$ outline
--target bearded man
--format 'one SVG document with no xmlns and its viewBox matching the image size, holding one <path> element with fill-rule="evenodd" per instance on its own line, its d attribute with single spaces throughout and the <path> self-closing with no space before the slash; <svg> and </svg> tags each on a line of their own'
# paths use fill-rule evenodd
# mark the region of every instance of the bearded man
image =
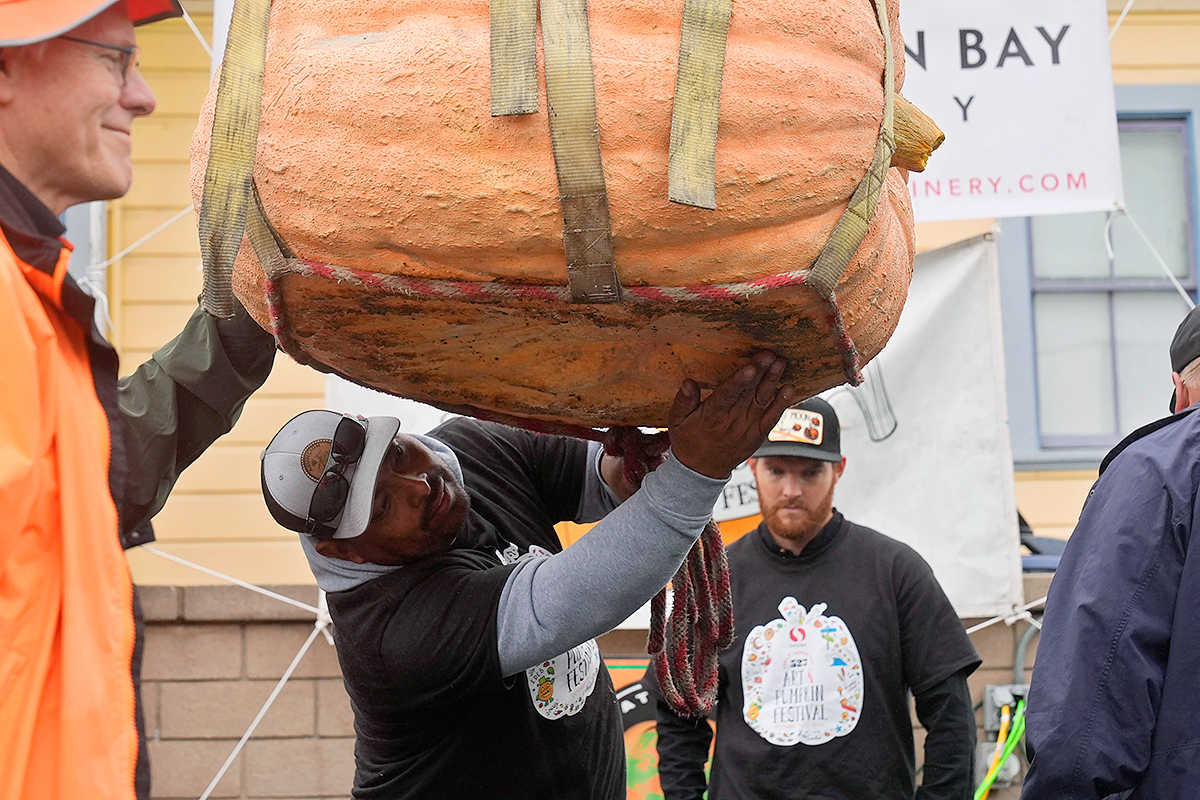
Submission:
<svg viewBox="0 0 1200 800">
<path fill-rule="evenodd" d="M 704 769 L 713 735 L 708 720 L 681 718 L 663 701 L 657 702 L 659 773 L 666 800 L 698 800 L 707 788 L 711 800 L 817 797 L 827 799 L 964 800 L 972 796 L 976 732 L 967 678 L 981 662 L 956 614 L 926 562 L 908 546 L 845 519 L 833 506 L 834 489 L 845 468 L 837 416 L 830 404 L 816 397 L 789 408 L 750 461 L 764 522 L 728 550 L 737 630 L 734 645 L 722 654 L 711 784 Z M 923 780 L 918 788 L 909 694 L 915 695 L 917 715 L 925 729 Z"/>
</svg>

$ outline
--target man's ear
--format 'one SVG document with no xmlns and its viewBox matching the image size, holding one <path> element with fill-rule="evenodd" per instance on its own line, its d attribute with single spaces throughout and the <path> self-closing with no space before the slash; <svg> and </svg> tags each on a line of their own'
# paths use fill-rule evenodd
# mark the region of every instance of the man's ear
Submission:
<svg viewBox="0 0 1200 800">
<path fill-rule="evenodd" d="M 351 545 L 347 544 L 347 540 L 326 539 L 315 542 L 315 548 L 319 555 L 360 564 L 365 563 L 365 559 L 358 554 Z"/>
<path fill-rule="evenodd" d="M 844 471 L 846 464 L 846 457 L 844 455 L 839 462 L 835 462 L 833 466 L 835 475 L 835 480 L 840 479 Z"/>
<path fill-rule="evenodd" d="M 1194 398 L 1191 397 L 1189 387 L 1183 382 L 1182 377 L 1179 372 L 1172 372 L 1171 376 L 1175 390 L 1175 403 L 1174 412 L 1180 411 L 1190 406 Z"/>
<path fill-rule="evenodd" d="M 0 48 L 0 103 L 7 103 L 11 101 L 12 93 L 11 83 L 12 79 L 11 64 L 11 48 Z"/>
</svg>

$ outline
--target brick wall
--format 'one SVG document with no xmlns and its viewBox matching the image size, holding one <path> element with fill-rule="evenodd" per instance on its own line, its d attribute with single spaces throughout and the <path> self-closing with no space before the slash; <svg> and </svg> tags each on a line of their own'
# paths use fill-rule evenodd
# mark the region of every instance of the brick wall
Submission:
<svg viewBox="0 0 1200 800">
<path fill-rule="evenodd" d="M 147 622 L 143 691 L 154 798 L 198 798 L 213 778 L 313 629 L 313 614 L 234 586 L 153 587 L 140 589 Z M 352 717 L 333 646 L 318 636 L 244 749 L 212 794 L 213 798 L 346 798 L 353 779 L 353 734 Z M 317 599 L 316 587 L 271 587 L 276 591 L 315 606 Z"/>
<path fill-rule="evenodd" d="M 199 798 L 313 629 L 312 616 L 303 610 L 234 586 L 152 586 L 139 589 L 147 620 L 143 691 L 155 799 Z M 353 720 L 333 647 L 319 635 L 244 749 L 212 794 L 213 798 L 348 798 L 353 776 Z M 1026 626 L 1022 623 L 1011 627 L 1000 624 L 976 633 L 972 638 L 985 663 L 970 680 L 974 701 L 980 701 L 984 685 L 1012 683 L 1014 649 Z M 644 652 L 645 633 L 640 631 L 616 631 L 599 639 L 604 656 L 637 655 Z M 318 600 L 315 586 L 284 586 L 271 589 L 314 606 Z M 1031 600 L 1044 596 L 1049 576 L 1026 576 L 1025 594 Z M 991 800 L 1016 800 L 1018 788 L 993 790 Z M 1027 667 L 1033 667 L 1036 638 L 1027 653 Z"/>
</svg>

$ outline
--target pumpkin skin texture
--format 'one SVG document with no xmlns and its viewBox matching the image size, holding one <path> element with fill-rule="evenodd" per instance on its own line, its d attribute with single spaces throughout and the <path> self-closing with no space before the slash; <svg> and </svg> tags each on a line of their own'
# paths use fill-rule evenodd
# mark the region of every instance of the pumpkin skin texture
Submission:
<svg viewBox="0 0 1200 800">
<path fill-rule="evenodd" d="M 492 118 L 489 114 L 489 5 L 479 0 L 450 0 L 434 8 L 404 0 L 340 4 L 303 0 L 275 0 L 272 9 L 255 180 L 267 217 L 297 257 L 370 272 L 452 280 L 566 284 L 561 220 L 543 81 L 536 115 Z M 720 109 L 715 211 L 668 202 L 667 157 L 683 1 L 592 0 L 589 13 L 600 134 L 618 272 L 624 285 L 687 286 L 743 281 L 808 267 L 814 261 L 871 161 L 883 110 L 883 43 L 870 0 L 798 0 L 786 5 L 737 2 L 730 25 Z M 588 424 L 662 424 L 679 381 L 687 375 L 711 386 L 759 345 L 790 358 L 789 377 L 806 396 L 846 380 L 823 303 L 807 288 L 778 289 L 752 300 L 726 303 L 556 307 L 533 301 L 499 305 L 386 296 L 347 284 L 291 275 L 281 283 L 292 338 L 315 359 L 353 380 L 415 399 Z M 865 363 L 881 349 L 900 316 L 915 247 L 905 172 L 892 168 L 866 238 L 845 272 L 837 293 L 847 329 Z M 261 268 L 245 241 L 236 263 L 235 290 L 256 319 L 267 326 Z M 193 140 L 193 193 L 199 201 L 216 82 Z M 889 4 L 898 92 L 905 64 L 895 1 Z"/>
</svg>

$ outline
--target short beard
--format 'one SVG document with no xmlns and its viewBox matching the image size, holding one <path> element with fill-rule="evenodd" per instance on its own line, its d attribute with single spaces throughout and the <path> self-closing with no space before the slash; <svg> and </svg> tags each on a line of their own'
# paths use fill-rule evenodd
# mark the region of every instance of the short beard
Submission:
<svg viewBox="0 0 1200 800">
<path fill-rule="evenodd" d="M 785 523 L 778 513 L 780 509 L 790 507 L 785 504 L 778 505 L 764 511 L 764 518 L 769 532 L 778 538 L 801 543 L 806 543 L 816 536 L 832 513 L 835 481 L 830 487 L 826 495 L 811 508 L 795 506 L 792 508 L 801 508 L 806 512 L 803 519 L 792 523 Z"/>
<path fill-rule="evenodd" d="M 454 542 L 465 526 L 470 506 L 470 499 L 464 485 L 449 468 L 437 464 L 430 472 L 435 479 L 440 481 L 439 486 L 452 487 L 456 496 L 443 522 L 441 530 L 435 531 L 431 530 L 433 509 L 427 507 L 422 515 L 421 524 L 422 529 L 441 539 L 445 539 L 448 546 Z"/>
</svg>

